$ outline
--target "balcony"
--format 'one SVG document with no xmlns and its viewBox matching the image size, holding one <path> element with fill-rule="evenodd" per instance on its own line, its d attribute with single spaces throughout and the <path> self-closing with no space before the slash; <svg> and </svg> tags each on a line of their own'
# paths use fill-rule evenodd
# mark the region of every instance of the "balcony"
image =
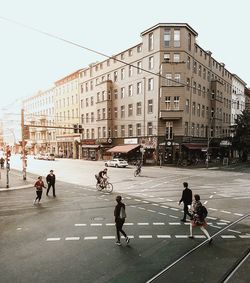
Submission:
<svg viewBox="0 0 250 283">
<path fill-rule="evenodd" d="M 160 110 L 160 114 L 159 118 L 161 119 L 168 120 L 178 120 L 182 118 L 183 114 L 183 110 Z"/>
</svg>

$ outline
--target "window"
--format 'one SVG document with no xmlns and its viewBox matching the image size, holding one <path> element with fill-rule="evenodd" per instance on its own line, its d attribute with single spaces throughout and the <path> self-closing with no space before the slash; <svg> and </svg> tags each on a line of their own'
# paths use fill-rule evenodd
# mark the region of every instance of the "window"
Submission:
<svg viewBox="0 0 250 283">
<path fill-rule="evenodd" d="M 205 107 L 206 106 L 202 105 L 201 116 L 204 117 L 205 117 Z"/>
<path fill-rule="evenodd" d="M 89 129 L 87 129 L 86 132 L 86 138 L 89 139 Z"/>
<path fill-rule="evenodd" d="M 132 116 L 133 114 L 133 104 L 129 104 L 128 107 L 128 116 Z"/>
<path fill-rule="evenodd" d="M 148 81 L 148 91 L 152 91 L 154 87 L 153 83 L 153 81 L 154 83 L 153 78 L 149 78 Z"/>
<path fill-rule="evenodd" d="M 175 83 L 178 87 L 179 84 L 181 79 L 181 75 L 179 73 L 175 73 L 174 77 Z"/>
<path fill-rule="evenodd" d="M 139 54 L 142 50 L 142 47 L 143 46 L 139 45 L 137 47 L 137 51 Z"/>
<path fill-rule="evenodd" d="M 200 125 L 198 123 L 196 126 L 196 136 L 199 137 L 200 131 Z"/>
<path fill-rule="evenodd" d="M 105 138 L 106 136 L 106 127 L 103 127 L 102 130 L 102 137 Z"/>
<path fill-rule="evenodd" d="M 137 63 L 137 73 L 140 74 L 142 73 L 142 62 L 140 61 L 138 62 Z"/>
<path fill-rule="evenodd" d="M 148 50 L 151 51 L 154 49 L 154 38 L 153 33 L 150 33 L 148 37 Z"/>
<path fill-rule="evenodd" d="M 174 30 L 174 47 L 180 47 L 180 30 Z"/>
<path fill-rule="evenodd" d="M 193 61 L 193 71 L 196 75 L 197 71 L 197 62 L 195 61 Z"/>
<path fill-rule="evenodd" d="M 187 56 L 187 68 L 190 69 L 191 65 L 191 61 L 190 56 Z"/>
<path fill-rule="evenodd" d="M 164 61 L 170 61 L 170 53 L 164 53 Z"/>
<path fill-rule="evenodd" d="M 114 98 L 117 99 L 118 97 L 118 93 L 117 89 L 114 89 Z"/>
<path fill-rule="evenodd" d="M 90 99 L 91 100 L 90 103 L 92 107 L 94 103 L 94 99 L 93 95 Z"/>
<path fill-rule="evenodd" d="M 187 136 L 188 136 L 188 131 L 189 133 L 188 128 L 188 122 L 185 122 L 184 129 L 184 135 Z"/>
<path fill-rule="evenodd" d="M 141 102 L 137 102 L 136 107 L 136 115 L 141 115 L 142 113 L 142 103 Z"/>
<path fill-rule="evenodd" d="M 118 75 L 116 70 L 114 73 L 114 82 L 117 82 Z"/>
<path fill-rule="evenodd" d="M 133 74 L 133 67 L 131 66 L 129 66 L 129 74 L 128 74 L 130 78 Z"/>
<path fill-rule="evenodd" d="M 198 84 L 198 95 L 201 95 L 201 86 L 202 85 Z"/>
<path fill-rule="evenodd" d="M 170 96 L 166 96 L 165 99 L 166 110 L 171 110 L 171 97 Z"/>
<path fill-rule="evenodd" d="M 139 82 L 137 84 L 137 94 L 141 94 L 142 92 L 142 84 L 143 83 Z"/>
<path fill-rule="evenodd" d="M 197 114 L 200 118 L 200 104 L 197 104 Z"/>
<path fill-rule="evenodd" d="M 121 53 L 121 60 L 125 59 L 124 58 L 124 53 Z"/>
<path fill-rule="evenodd" d="M 116 107 L 114 107 L 114 118 L 118 118 L 118 108 Z"/>
<path fill-rule="evenodd" d="M 125 69 L 123 67 L 121 70 L 121 79 L 122 81 L 125 77 Z"/>
<path fill-rule="evenodd" d="M 138 123 L 136 125 L 136 134 L 137 136 L 141 136 L 142 132 L 141 134 L 141 125 L 142 124 Z"/>
<path fill-rule="evenodd" d="M 105 99 L 105 91 L 102 91 L 102 101 L 106 100 Z"/>
<path fill-rule="evenodd" d="M 90 99 L 86 98 L 85 103 L 86 103 L 86 107 L 90 106 L 89 105 L 89 100 Z"/>
<path fill-rule="evenodd" d="M 188 33 L 188 50 L 191 51 L 191 33 Z"/>
<path fill-rule="evenodd" d="M 199 65 L 198 70 L 198 75 L 201 76 L 201 69 L 202 69 L 201 65 Z"/>
<path fill-rule="evenodd" d="M 118 129 L 116 125 L 114 127 L 114 137 L 118 137 Z"/>
<path fill-rule="evenodd" d="M 106 119 L 106 109 L 104 107 L 102 110 L 102 119 Z"/>
<path fill-rule="evenodd" d="M 97 111 L 97 119 L 100 120 L 101 118 L 101 110 L 99 108 Z"/>
<path fill-rule="evenodd" d="M 171 73 L 167 73 L 166 76 L 166 84 L 167 86 L 171 86 L 172 84 L 172 74 Z"/>
<path fill-rule="evenodd" d="M 86 123 L 89 123 L 89 113 L 86 113 Z"/>
<path fill-rule="evenodd" d="M 128 95 L 129 97 L 133 96 L 133 85 L 129 85 L 128 90 Z"/>
<path fill-rule="evenodd" d="M 153 113 L 153 100 L 151 99 L 149 100 L 148 101 L 148 114 Z"/>
<path fill-rule="evenodd" d="M 189 99 L 186 99 L 186 102 L 185 107 L 186 113 L 189 113 L 190 104 Z"/>
<path fill-rule="evenodd" d="M 129 56 L 132 56 L 133 54 L 133 50 L 131 48 L 128 52 Z"/>
<path fill-rule="evenodd" d="M 180 62 L 180 54 L 178 53 L 174 53 L 174 59 L 173 59 L 175 63 Z"/>
<path fill-rule="evenodd" d="M 133 126 L 134 125 L 130 124 L 128 126 L 128 136 L 131 137 L 133 136 Z"/>
<path fill-rule="evenodd" d="M 124 137 L 125 135 L 125 126 L 123 125 L 121 125 L 121 137 Z"/>
<path fill-rule="evenodd" d="M 180 97 L 178 96 L 174 96 L 174 110 L 179 110 Z"/>
<path fill-rule="evenodd" d="M 154 68 L 154 57 L 152 56 L 150 57 L 149 58 L 149 68 L 150 70 Z"/>
<path fill-rule="evenodd" d="M 195 132 L 195 125 L 196 124 L 192 123 L 191 130 L 191 135 L 194 136 Z"/>
<path fill-rule="evenodd" d="M 125 116 L 125 106 L 123 106 L 125 105 L 121 106 L 121 118 L 124 118 Z"/>
<path fill-rule="evenodd" d="M 193 82 L 193 94 L 196 94 L 196 82 Z"/>
<path fill-rule="evenodd" d="M 196 103 L 194 101 L 192 104 L 192 114 L 195 115 L 196 107 Z"/>
<path fill-rule="evenodd" d="M 153 135 L 153 123 L 152 122 L 148 122 L 147 125 L 147 134 L 149 135 Z"/>
<path fill-rule="evenodd" d="M 186 84 L 187 86 L 187 91 L 191 90 L 190 89 L 190 78 L 187 78 Z"/>
<path fill-rule="evenodd" d="M 91 129 L 91 139 L 94 139 L 95 136 L 94 133 L 95 130 L 93 129 Z"/>
<path fill-rule="evenodd" d="M 171 33 L 170 29 L 164 29 L 164 47 L 170 47 Z"/>
<path fill-rule="evenodd" d="M 123 86 L 121 89 L 121 98 L 122 100 L 125 96 L 125 88 Z"/>
<path fill-rule="evenodd" d="M 166 139 L 173 139 L 173 122 L 166 122 Z"/>
</svg>

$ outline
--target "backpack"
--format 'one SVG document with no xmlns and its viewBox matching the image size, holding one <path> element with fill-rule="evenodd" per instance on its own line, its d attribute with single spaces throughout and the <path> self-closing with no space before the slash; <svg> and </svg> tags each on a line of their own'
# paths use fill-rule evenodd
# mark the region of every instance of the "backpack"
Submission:
<svg viewBox="0 0 250 283">
<path fill-rule="evenodd" d="M 125 210 L 126 209 L 122 206 L 121 205 L 120 214 L 119 218 L 124 219 L 127 217 Z"/>
<path fill-rule="evenodd" d="M 208 213 L 208 212 L 205 206 L 202 205 L 198 208 L 197 213 L 202 220 L 203 218 L 203 220 L 207 217 Z"/>
</svg>

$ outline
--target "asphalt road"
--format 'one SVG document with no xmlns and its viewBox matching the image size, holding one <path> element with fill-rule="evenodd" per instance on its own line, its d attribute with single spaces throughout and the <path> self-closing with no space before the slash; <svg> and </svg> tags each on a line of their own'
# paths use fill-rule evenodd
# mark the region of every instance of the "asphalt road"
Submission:
<svg viewBox="0 0 250 283">
<path fill-rule="evenodd" d="M 169 168 L 143 167 L 142 177 L 133 177 L 133 168 L 120 169 L 108 168 L 110 179 L 114 186 L 114 193 L 96 192 L 93 175 L 102 168 L 104 163 L 62 159 L 55 162 L 37 161 L 30 159 L 28 180 L 34 181 L 39 174 L 45 176 L 50 169 L 54 169 L 57 176 L 56 198 L 43 196 L 41 205 L 32 205 L 35 194 L 34 188 L 0 193 L 0 255 L 0 282 L 140 282 L 145 282 L 206 240 L 200 229 L 194 230 L 195 240 L 188 239 L 189 223 L 181 224 L 182 208 L 178 203 L 182 190 L 182 181 L 188 181 L 194 193 L 199 193 L 208 210 L 208 231 L 212 235 L 225 228 L 221 234 L 215 237 L 211 245 L 205 244 L 181 260 L 153 282 L 218 282 L 250 245 L 250 219 L 248 218 L 227 229 L 229 225 L 249 212 L 249 201 L 250 197 L 248 168 L 242 168 L 238 171 L 229 171 L 198 169 L 194 170 Z M 122 246 L 115 246 L 115 230 L 113 213 L 116 194 L 121 194 L 127 206 L 127 219 L 124 228 L 131 239 L 128 247 L 122 239 Z M 248 282 L 249 259 L 229 282 Z M 12 160 L 12 166 L 20 170 L 18 157 Z"/>
</svg>

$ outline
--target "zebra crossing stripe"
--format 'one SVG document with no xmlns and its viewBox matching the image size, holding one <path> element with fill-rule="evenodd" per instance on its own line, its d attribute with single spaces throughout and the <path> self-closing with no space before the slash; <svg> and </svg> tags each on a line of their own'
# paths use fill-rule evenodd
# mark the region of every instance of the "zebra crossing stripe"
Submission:
<svg viewBox="0 0 250 283">
<path fill-rule="evenodd" d="M 249 239 L 250 237 L 250 235 L 239 235 L 240 238 L 247 239 L 245 238 Z"/>
</svg>

